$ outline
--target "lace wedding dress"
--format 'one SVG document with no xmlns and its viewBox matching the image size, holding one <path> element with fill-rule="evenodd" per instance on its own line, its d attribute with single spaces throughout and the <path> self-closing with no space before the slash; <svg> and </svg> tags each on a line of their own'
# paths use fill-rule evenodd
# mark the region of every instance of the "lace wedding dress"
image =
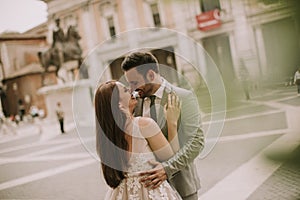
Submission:
<svg viewBox="0 0 300 200">
<path fill-rule="evenodd" d="M 129 162 L 129 166 L 127 176 L 127 178 L 123 179 L 119 186 L 117 188 L 109 190 L 106 195 L 105 200 L 177 200 L 181 198 L 177 192 L 170 185 L 167 181 L 164 181 L 158 188 L 154 189 L 150 189 L 146 188 L 139 182 L 140 176 L 138 176 L 139 172 L 145 171 L 153 168 L 148 162 L 150 160 L 154 160 L 156 159 L 147 142 L 146 139 L 141 136 L 138 126 L 137 127 L 138 118 L 135 118 L 134 121 L 132 143 L 132 151 L 131 156 Z"/>
</svg>

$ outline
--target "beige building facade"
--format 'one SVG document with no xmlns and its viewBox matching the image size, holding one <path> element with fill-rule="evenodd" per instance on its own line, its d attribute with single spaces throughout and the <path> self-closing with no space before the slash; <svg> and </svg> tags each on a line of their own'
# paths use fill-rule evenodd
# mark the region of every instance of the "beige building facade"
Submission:
<svg viewBox="0 0 300 200">
<path fill-rule="evenodd" d="M 79 43 L 83 51 L 84 67 L 88 72 L 88 77 L 94 87 L 99 80 L 119 79 L 123 74 L 120 68 L 121 61 L 125 54 L 135 49 L 148 48 L 157 56 L 160 63 L 170 68 L 163 70 L 163 74 L 168 76 L 170 82 L 179 82 L 175 72 L 168 69 L 174 69 L 181 74 L 196 88 L 207 85 L 209 79 L 216 78 L 209 75 L 212 68 L 217 68 L 217 72 L 222 78 L 228 92 L 236 86 L 240 77 L 240 66 L 239 59 L 243 60 L 249 73 L 249 79 L 256 85 L 263 83 L 281 83 L 293 75 L 300 64 L 300 28 L 299 3 L 295 0 L 277 0 L 271 1 L 265 0 L 151 0 L 42 0 L 48 5 L 48 18 L 47 22 L 28 31 L 24 35 L 34 35 L 35 41 L 42 35 L 39 42 L 32 45 L 28 44 L 10 48 L 11 43 L 1 41 L 1 80 L 9 78 L 6 74 L 16 74 L 29 63 L 38 63 L 35 51 L 46 50 L 53 44 L 52 33 L 55 28 L 55 20 L 59 18 L 65 33 L 71 25 L 75 25 L 81 37 Z M 16 56 L 21 50 L 26 56 Z M 8 60 L 5 55 L 9 52 Z"/>
<path fill-rule="evenodd" d="M 152 47 L 158 49 L 167 49 L 185 58 L 189 61 L 195 61 L 205 74 L 207 62 L 202 59 L 207 56 L 200 55 L 203 51 L 197 52 L 191 43 L 180 41 L 181 35 L 191 39 L 204 48 L 219 69 L 226 83 L 238 78 L 239 70 L 239 59 L 243 58 L 251 78 L 256 81 L 266 80 L 281 81 L 292 75 L 294 71 L 300 63 L 299 22 L 297 18 L 296 1 L 238 0 L 188 0 L 184 1 L 158 0 L 93 0 L 89 1 L 83 0 L 76 0 L 72 1 L 64 0 L 55 1 L 51 0 L 44 0 L 48 6 L 48 42 L 51 43 L 51 35 L 55 19 L 60 18 L 65 29 L 70 25 L 76 25 L 82 37 L 80 43 L 83 48 L 85 57 L 93 51 L 98 51 L 95 65 L 91 65 L 89 69 L 90 78 L 96 81 L 103 70 L 124 53 L 140 47 Z M 215 9 L 219 9 L 219 18 L 221 26 L 204 31 L 198 29 L 196 16 Z M 193 70 L 186 63 L 175 56 L 176 70 L 186 75 L 193 74 Z M 114 74 L 120 74 L 115 67 L 110 67 L 105 78 L 116 78 Z"/>
</svg>

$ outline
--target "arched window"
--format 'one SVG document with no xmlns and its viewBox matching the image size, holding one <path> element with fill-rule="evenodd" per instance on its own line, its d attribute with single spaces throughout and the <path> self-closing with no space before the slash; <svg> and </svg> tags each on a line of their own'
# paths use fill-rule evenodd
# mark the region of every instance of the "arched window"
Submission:
<svg viewBox="0 0 300 200">
<path fill-rule="evenodd" d="M 116 8 L 117 5 L 115 1 L 109 1 L 105 0 L 100 2 L 99 9 L 100 14 L 102 23 L 103 25 L 102 27 L 107 38 L 108 37 L 114 38 L 117 33 L 119 29 L 118 24 L 118 19 L 117 15 Z"/>
<path fill-rule="evenodd" d="M 154 25 L 156 27 L 161 27 L 162 24 L 161 23 L 160 15 L 158 7 L 158 4 L 157 3 L 153 3 L 152 5 L 151 3 L 151 7 L 150 5 L 152 14 Z"/>
<path fill-rule="evenodd" d="M 107 16 L 107 24 L 109 29 L 110 37 L 115 37 L 116 33 L 115 27 L 114 23 L 113 16 L 109 16 L 108 18 Z"/>
</svg>

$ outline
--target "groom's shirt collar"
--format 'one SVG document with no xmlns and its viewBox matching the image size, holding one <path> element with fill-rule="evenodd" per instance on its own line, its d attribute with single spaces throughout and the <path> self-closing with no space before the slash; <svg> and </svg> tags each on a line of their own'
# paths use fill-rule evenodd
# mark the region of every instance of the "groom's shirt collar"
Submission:
<svg viewBox="0 0 300 200">
<path fill-rule="evenodd" d="M 160 86 L 157 91 L 152 95 L 154 95 L 159 98 L 161 99 L 163 96 L 164 89 L 166 85 L 166 81 L 163 77 L 162 80 L 162 82 Z"/>
</svg>

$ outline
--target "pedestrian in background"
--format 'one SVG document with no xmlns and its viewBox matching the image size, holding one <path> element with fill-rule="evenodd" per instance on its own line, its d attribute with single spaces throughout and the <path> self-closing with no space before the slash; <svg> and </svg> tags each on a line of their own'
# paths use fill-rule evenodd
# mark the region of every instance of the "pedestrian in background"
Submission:
<svg viewBox="0 0 300 200">
<path fill-rule="evenodd" d="M 65 133 L 64 128 L 64 112 L 63 110 L 60 102 L 57 102 L 56 110 L 56 114 L 60 125 L 60 129 L 62 134 Z"/>
<path fill-rule="evenodd" d="M 294 80 L 294 84 L 298 85 L 297 86 L 298 94 L 299 97 L 300 95 L 300 66 L 296 72 L 295 71 Z"/>
<path fill-rule="evenodd" d="M 18 102 L 18 109 L 19 113 L 20 121 L 23 121 L 23 117 L 25 116 L 25 106 L 22 99 L 19 99 Z"/>
</svg>

